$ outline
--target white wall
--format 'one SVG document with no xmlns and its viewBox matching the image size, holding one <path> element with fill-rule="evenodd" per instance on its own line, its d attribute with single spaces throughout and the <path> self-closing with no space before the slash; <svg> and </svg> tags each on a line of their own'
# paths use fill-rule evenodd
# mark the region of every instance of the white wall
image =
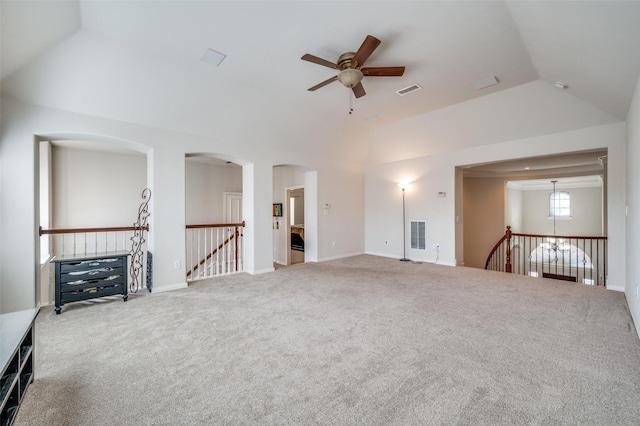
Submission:
<svg viewBox="0 0 640 426">
<path fill-rule="evenodd" d="M 0 155 L 0 199 L 1 217 L 0 268 L 2 288 L 2 311 L 9 312 L 34 307 L 36 302 L 35 288 L 39 277 L 39 244 L 37 234 L 39 202 L 36 198 L 38 184 L 35 178 L 38 165 L 37 140 L 81 140 L 106 142 L 147 154 L 147 182 L 151 189 L 149 246 L 154 255 L 154 292 L 186 286 L 185 279 L 185 157 L 186 153 L 207 153 L 213 156 L 223 156 L 243 166 L 242 173 L 243 211 L 247 225 L 244 236 L 246 269 L 250 274 L 273 271 L 272 198 L 272 176 L 274 164 L 298 164 L 307 169 L 318 171 L 305 173 L 305 188 L 311 182 L 315 188 L 305 191 L 306 242 L 311 246 L 308 255 L 314 260 L 326 260 L 363 252 L 364 212 L 362 167 L 345 159 L 331 159 L 318 153 L 256 149 L 256 145 L 236 144 L 227 137 L 222 140 L 29 105 L 3 98 Z M 332 203 L 331 214 L 325 217 L 318 209 L 319 201 Z M 174 269 L 175 261 L 180 261 L 182 268 Z"/>
<path fill-rule="evenodd" d="M 455 212 L 454 208 L 455 170 L 447 162 L 432 158 L 421 158 L 406 161 L 368 166 L 366 174 L 365 199 L 366 212 L 365 223 L 365 253 L 401 259 L 406 249 L 406 258 L 418 261 L 435 261 L 438 254 L 433 248 L 433 244 L 440 244 L 441 248 L 438 262 L 451 265 L 455 265 Z M 410 249 L 410 228 L 409 223 L 413 220 L 424 220 L 426 224 L 426 250 Z M 397 185 L 401 182 L 411 182 L 405 193 L 406 224 L 404 236 L 403 229 L 402 192 Z M 447 196 L 442 198 L 438 197 L 438 192 L 446 192 Z"/>
<path fill-rule="evenodd" d="M 364 179 L 362 170 L 351 165 L 347 158 L 342 167 L 331 170 L 326 168 L 318 170 L 317 177 L 309 174 L 305 177 L 305 259 L 313 261 L 314 257 L 314 241 L 317 241 L 317 261 L 325 261 L 364 253 Z M 318 185 L 318 193 L 314 195 L 308 182 L 317 178 Z M 330 204 L 330 209 L 325 213 L 323 208 L 324 204 Z M 314 231 L 314 217 L 319 227 Z M 311 250 L 307 252 L 307 245 L 311 245 Z"/>
<path fill-rule="evenodd" d="M 602 187 L 576 188 L 562 188 L 558 187 L 556 191 L 568 191 L 570 195 L 571 218 L 555 218 L 556 235 L 569 236 L 603 236 L 602 221 Z M 522 191 L 523 195 L 522 213 L 523 217 L 522 233 L 554 235 L 554 221 L 549 215 L 549 197 L 553 189 L 547 190 L 528 190 Z"/>
<path fill-rule="evenodd" d="M 640 263 L 638 259 L 640 251 L 640 170 L 638 166 L 640 162 L 640 80 L 639 80 L 627 119 L 626 167 L 626 198 L 627 214 L 626 219 L 627 242 L 626 251 L 626 284 L 625 291 L 628 304 L 636 326 L 636 330 L 640 337 Z M 615 166 L 609 163 L 609 171 Z"/>
<path fill-rule="evenodd" d="M 523 226 L 523 194 L 522 190 L 506 186 L 505 213 L 505 231 L 507 226 L 511 226 L 512 232 L 520 233 L 524 233 Z"/>
<path fill-rule="evenodd" d="M 224 192 L 242 193 L 242 168 L 237 166 L 217 166 L 199 161 L 189 156 L 186 160 L 186 224 L 200 224 L 223 223 L 224 219 Z"/>
<path fill-rule="evenodd" d="M 371 161 L 366 170 L 365 205 L 365 249 L 367 253 L 398 257 L 402 255 L 402 231 L 400 195 L 395 184 L 404 178 L 415 181 L 409 196 L 408 219 L 419 218 L 427 220 L 427 248 L 433 243 L 441 243 L 440 262 L 448 264 L 460 263 L 460 259 L 456 259 L 455 236 L 457 207 L 452 192 L 456 186 L 456 167 L 491 162 L 594 149 L 608 148 L 608 202 L 609 273 L 608 288 L 618 290 L 625 289 L 625 227 L 624 223 L 625 189 L 625 149 L 626 133 L 625 124 L 566 94 L 548 91 L 545 82 L 538 82 L 490 95 L 428 114 L 373 129 Z M 435 253 L 408 253 L 408 257 L 433 261 Z M 390 162 L 385 162 L 411 155 L 412 152 L 425 155 L 416 158 Z M 436 198 L 437 191 L 446 191 L 451 196 Z M 391 244 L 385 245 L 384 240 L 389 240 Z M 559 106 L 565 110 L 556 111 Z"/>
<path fill-rule="evenodd" d="M 52 216 L 54 228 L 110 227 L 131 226 L 137 219 L 139 206 L 142 202 L 141 193 L 147 187 L 146 155 L 132 150 L 128 153 L 112 152 L 101 152 L 93 150 L 54 146 L 52 150 L 52 193 L 53 209 Z"/>
</svg>

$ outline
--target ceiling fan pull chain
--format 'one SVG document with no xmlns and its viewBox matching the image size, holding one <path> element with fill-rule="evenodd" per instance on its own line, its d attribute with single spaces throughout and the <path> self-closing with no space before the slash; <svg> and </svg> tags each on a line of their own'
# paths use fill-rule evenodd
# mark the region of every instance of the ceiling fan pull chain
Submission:
<svg viewBox="0 0 640 426">
<path fill-rule="evenodd" d="M 350 89 L 349 91 L 349 114 L 351 115 L 353 111 L 353 100 L 354 98 L 353 93 Z"/>
</svg>

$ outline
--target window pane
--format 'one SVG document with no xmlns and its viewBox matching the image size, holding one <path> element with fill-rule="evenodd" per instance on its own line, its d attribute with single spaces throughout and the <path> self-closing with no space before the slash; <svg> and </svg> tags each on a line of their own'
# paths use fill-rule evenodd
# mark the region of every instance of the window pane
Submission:
<svg viewBox="0 0 640 426">
<path fill-rule="evenodd" d="M 555 216 L 570 217 L 570 196 L 569 192 L 565 191 L 558 191 L 550 193 L 550 209 L 549 216 Z"/>
</svg>

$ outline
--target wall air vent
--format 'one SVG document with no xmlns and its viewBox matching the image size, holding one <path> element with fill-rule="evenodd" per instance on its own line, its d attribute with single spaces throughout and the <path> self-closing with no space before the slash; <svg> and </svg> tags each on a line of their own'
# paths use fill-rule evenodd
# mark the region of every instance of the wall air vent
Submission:
<svg viewBox="0 0 640 426">
<path fill-rule="evenodd" d="M 417 84 L 413 84 L 415 85 L 412 85 L 396 91 L 397 94 L 401 96 L 404 96 L 408 94 L 422 89 L 422 87 Z"/>
<path fill-rule="evenodd" d="M 411 221 L 410 225 L 411 227 L 411 249 L 426 250 L 426 221 Z"/>
<path fill-rule="evenodd" d="M 215 66 L 219 66 L 222 61 L 226 58 L 226 55 L 209 48 L 205 50 L 205 51 L 201 57 L 201 61 Z"/>
<path fill-rule="evenodd" d="M 474 89 L 478 90 L 495 85 L 498 83 L 498 79 L 494 76 L 478 81 L 474 83 L 473 84 Z"/>
</svg>

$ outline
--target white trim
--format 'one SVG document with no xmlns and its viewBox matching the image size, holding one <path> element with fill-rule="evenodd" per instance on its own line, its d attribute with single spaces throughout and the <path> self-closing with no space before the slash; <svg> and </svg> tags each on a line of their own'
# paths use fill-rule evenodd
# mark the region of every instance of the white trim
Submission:
<svg viewBox="0 0 640 426">
<path fill-rule="evenodd" d="M 274 266 L 269 268 L 266 268 L 254 271 L 245 270 L 244 272 L 245 272 L 251 275 L 258 275 L 266 273 L 274 272 L 275 270 Z"/>
<path fill-rule="evenodd" d="M 576 177 L 558 178 L 556 189 L 580 188 L 603 187 L 603 178 L 599 175 L 594 175 L 592 176 L 584 176 Z M 552 185 L 550 179 L 537 179 L 533 180 L 511 180 L 507 181 L 506 186 L 507 188 L 521 190 L 548 190 L 552 189 Z"/>
<path fill-rule="evenodd" d="M 625 292 L 625 288 L 623 287 L 614 287 L 607 283 L 606 288 L 608 290 L 620 292 L 624 293 Z"/>
<path fill-rule="evenodd" d="M 446 262 L 439 259 L 436 263 L 436 259 L 429 260 L 425 259 L 418 259 L 412 258 L 414 259 L 408 257 L 411 262 L 421 263 L 428 264 L 433 264 L 437 265 L 454 267 L 461 266 L 465 265 L 456 265 L 455 262 Z M 365 252 L 364 254 L 375 256 L 388 258 L 395 259 L 399 259 L 402 257 L 393 255 L 371 252 Z"/>
<path fill-rule="evenodd" d="M 319 258 L 317 261 L 318 263 L 341 259 L 366 254 L 365 252 L 361 251 L 359 252 L 349 253 L 341 255 L 327 257 Z"/>
<path fill-rule="evenodd" d="M 152 294 L 159 293 L 187 288 L 188 286 L 187 282 L 181 282 L 183 283 L 170 284 L 172 285 L 157 287 L 153 286 L 152 289 Z"/>
</svg>

